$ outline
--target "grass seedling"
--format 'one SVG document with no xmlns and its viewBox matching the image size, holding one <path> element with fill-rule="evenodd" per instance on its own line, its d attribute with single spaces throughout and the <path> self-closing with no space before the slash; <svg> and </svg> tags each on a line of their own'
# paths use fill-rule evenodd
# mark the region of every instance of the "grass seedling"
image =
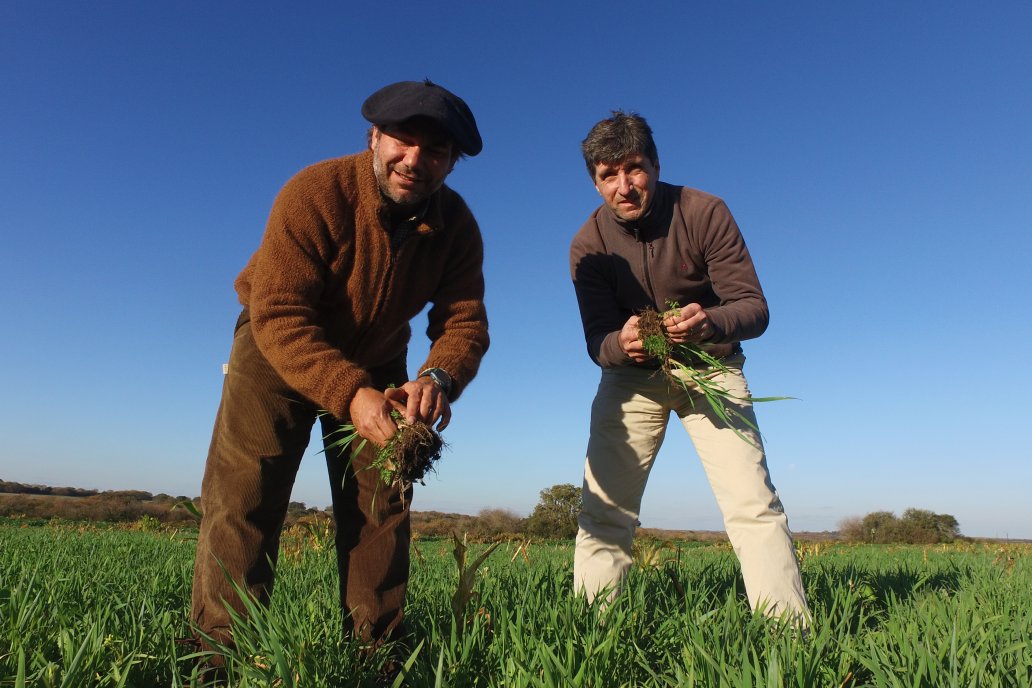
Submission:
<svg viewBox="0 0 1032 688">
<path fill-rule="evenodd" d="M 391 415 L 398 429 L 385 445 L 377 451 L 369 469 L 377 470 L 384 485 L 390 486 L 399 485 L 403 494 L 413 482 L 422 482 L 426 474 L 433 469 L 445 445 L 438 433 L 423 421 L 406 422 L 401 411 L 395 408 Z M 342 453 L 360 438 L 353 424 L 342 424 L 323 439 L 336 438 L 326 446 L 326 450 L 336 450 Z M 363 451 L 366 441 L 363 437 L 350 453 L 352 457 Z"/>
<path fill-rule="evenodd" d="M 465 629 L 466 623 L 465 609 L 475 594 L 473 589 L 476 575 L 480 567 L 487 558 L 501 543 L 500 541 L 492 544 L 471 563 L 466 563 L 467 548 L 465 534 L 461 540 L 453 531 L 452 536 L 454 546 L 453 553 L 459 575 L 456 590 L 452 597 L 451 604 L 457 634 L 461 637 Z"/>
<path fill-rule="evenodd" d="M 759 434 L 759 430 L 754 421 L 735 407 L 744 402 L 765 402 L 792 399 L 785 396 L 763 397 L 740 397 L 732 393 L 720 384 L 719 377 L 731 372 L 720 359 L 710 354 L 703 346 L 693 343 L 679 343 L 672 341 L 663 323 L 664 319 L 676 313 L 680 307 L 676 301 L 667 301 L 668 310 L 661 313 L 652 308 L 646 308 L 639 313 L 639 338 L 646 352 L 660 362 L 660 372 L 670 382 L 689 392 L 691 398 L 693 392 L 700 392 L 718 419 L 749 444 L 758 444 L 755 440 L 743 433 L 739 426 L 744 425 Z"/>
</svg>

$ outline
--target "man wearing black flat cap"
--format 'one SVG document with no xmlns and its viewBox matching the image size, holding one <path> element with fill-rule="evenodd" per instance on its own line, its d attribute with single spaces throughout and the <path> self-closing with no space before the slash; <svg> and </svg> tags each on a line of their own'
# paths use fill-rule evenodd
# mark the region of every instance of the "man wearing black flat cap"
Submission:
<svg viewBox="0 0 1032 688">
<path fill-rule="evenodd" d="M 260 245 L 234 283 L 243 310 L 237 324 L 202 485 L 202 517 L 193 582 L 192 614 L 203 647 L 232 646 L 229 606 L 242 616 L 247 615 L 234 583 L 267 604 L 271 593 L 280 535 L 295 476 L 317 417 L 329 444 L 342 424 L 352 424 L 367 443 L 351 455 L 330 448 L 326 453 L 335 520 L 341 602 L 347 626 L 361 639 L 377 643 L 399 633 L 408 576 L 411 488 L 383 485 L 376 470 L 363 470 L 397 429 L 391 411 L 402 406 L 407 422 L 419 420 L 443 430 L 451 419 L 451 406 L 475 375 L 489 342 L 483 297 L 482 240 L 476 221 L 461 197 L 443 183 L 460 156 L 478 154 L 483 146 L 474 117 L 464 101 L 439 85 L 427 81 L 392 83 L 368 97 L 361 110 L 371 125 L 367 151 L 314 164 L 288 180 L 275 201 Z M 405 356 L 411 333 L 409 322 L 428 305 L 430 352 L 411 377 Z"/>
</svg>

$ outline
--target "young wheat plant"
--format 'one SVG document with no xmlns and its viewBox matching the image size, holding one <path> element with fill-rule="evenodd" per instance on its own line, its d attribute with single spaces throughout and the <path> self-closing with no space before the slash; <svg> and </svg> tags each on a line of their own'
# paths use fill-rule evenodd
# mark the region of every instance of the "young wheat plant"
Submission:
<svg viewBox="0 0 1032 688">
<path fill-rule="evenodd" d="M 754 440 L 743 433 L 734 421 L 739 421 L 759 434 L 759 430 L 754 421 L 736 408 L 736 402 L 765 402 L 792 399 L 786 396 L 760 397 L 741 397 L 732 393 L 720 384 L 719 377 L 731 372 L 720 359 L 711 354 L 698 344 L 673 342 L 663 323 L 664 319 L 677 312 L 681 306 L 675 301 L 667 301 L 668 310 L 661 313 L 650 307 L 639 312 L 639 338 L 646 352 L 660 361 L 660 371 L 670 382 L 690 393 L 689 399 L 695 399 L 691 392 L 700 392 L 717 417 L 745 441 L 755 445 Z"/>
<path fill-rule="evenodd" d="M 391 413 L 398 429 L 385 445 L 378 450 L 368 469 L 377 470 L 384 485 L 389 486 L 399 485 L 402 493 L 414 482 L 420 482 L 440 458 L 444 443 L 439 434 L 423 421 L 406 422 L 400 410 L 396 409 Z M 325 439 L 336 438 L 327 445 L 325 450 L 336 450 L 342 453 L 359 438 L 359 443 L 352 449 L 351 456 L 357 455 L 364 447 L 367 440 L 360 438 L 354 424 L 343 424 L 327 435 Z"/>
</svg>

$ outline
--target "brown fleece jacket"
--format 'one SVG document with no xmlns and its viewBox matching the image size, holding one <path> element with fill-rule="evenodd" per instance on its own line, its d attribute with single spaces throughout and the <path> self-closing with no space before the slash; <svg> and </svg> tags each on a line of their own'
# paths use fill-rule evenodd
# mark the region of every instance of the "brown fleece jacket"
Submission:
<svg viewBox="0 0 1032 688">
<path fill-rule="evenodd" d="M 654 201 L 646 216 L 635 222 L 621 222 L 605 204 L 596 209 L 571 241 L 570 266 L 590 357 L 603 368 L 635 365 L 619 346 L 619 333 L 627 319 L 647 307 L 665 311 L 668 301 L 675 300 L 682 306 L 697 302 L 707 311 L 713 332 L 707 344 L 733 344 L 762 335 L 769 321 L 768 306 L 743 237 L 726 204 L 717 197 L 698 190 L 658 182 Z M 640 366 L 655 367 L 654 361 Z"/>
<path fill-rule="evenodd" d="M 350 402 L 359 388 L 372 384 L 367 370 L 404 359 L 412 332 L 408 322 L 431 303 L 427 333 L 432 343 L 429 356 L 419 369 L 441 367 L 454 378 L 450 398 L 454 401 L 476 373 L 489 344 L 482 273 L 483 243 L 476 221 L 461 197 L 445 185 L 433 195 L 423 219 L 395 251 L 391 249 L 385 205 L 372 170 L 372 152 L 366 152 L 321 162 L 302 170 L 283 187 L 274 203 L 262 242 L 235 282 L 240 302 L 249 310 L 254 337 L 261 352 L 291 387 L 339 419 L 348 418 Z"/>
</svg>

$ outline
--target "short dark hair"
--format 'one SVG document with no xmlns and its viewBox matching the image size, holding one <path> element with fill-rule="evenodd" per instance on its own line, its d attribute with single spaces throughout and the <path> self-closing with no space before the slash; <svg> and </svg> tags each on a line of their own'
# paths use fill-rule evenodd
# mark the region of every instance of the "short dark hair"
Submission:
<svg viewBox="0 0 1032 688">
<path fill-rule="evenodd" d="M 589 174 L 594 179 L 596 166 L 600 163 L 611 163 L 620 161 L 630 155 L 639 154 L 649 159 L 657 168 L 659 163 L 658 152 L 653 138 L 651 129 L 643 117 L 634 112 L 628 113 L 614 109 L 612 116 L 595 124 L 581 144 L 582 151 Z"/>
</svg>

